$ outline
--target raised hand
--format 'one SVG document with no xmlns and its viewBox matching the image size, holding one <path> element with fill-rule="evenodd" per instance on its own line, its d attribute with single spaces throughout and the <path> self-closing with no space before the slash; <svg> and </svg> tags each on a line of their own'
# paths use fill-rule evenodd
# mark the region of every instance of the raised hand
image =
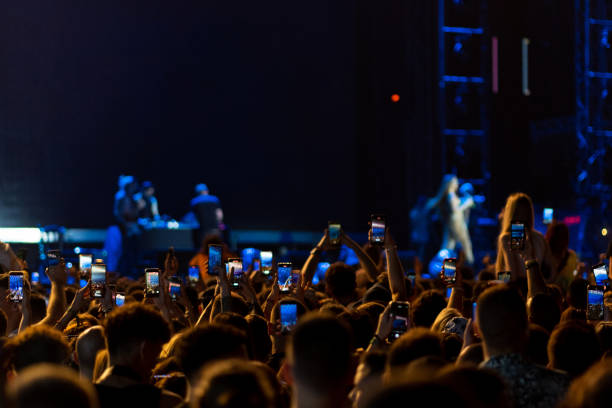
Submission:
<svg viewBox="0 0 612 408">
<path fill-rule="evenodd" d="M 51 282 L 61 286 L 65 286 L 67 282 L 68 277 L 68 273 L 66 267 L 65 261 L 62 257 L 58 264 L 53 266 L 49 266 L 45 271 Z"/>
<path fill-rule="evenodd" d="M 393 303 L 392 301 L 387 304 L 384 310 L 379 317 L 377 328 L 375 334 L 379 340 L 384 340 L 388 338 L 393 328 L 393 324 L 394 318 L 391 312 L 391 308 Z"/>
</svg>

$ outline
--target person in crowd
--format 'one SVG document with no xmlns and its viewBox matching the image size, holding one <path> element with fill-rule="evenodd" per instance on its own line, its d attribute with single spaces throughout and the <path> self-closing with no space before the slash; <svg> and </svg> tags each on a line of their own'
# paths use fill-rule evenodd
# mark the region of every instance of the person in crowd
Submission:
<svg viewBox="0 0 612 408">
<path fill-rule="evenodd" d="M 566 375 L 558 372 L 552 371 L 526 361 L 522 355 L 528 339 L 528 323 L 525 303 L 518 292 L 513 288 L 506 285 L 498 285 L 488 289 L 479 296 L 477 307 L 477 327 L 482 338 L 485 361 L 482 366 L 497 372 L 509 385 L 511 395 L 517 407 L 555 407 L 565 394 L 569 381 Z"/>
<path fill-rule="evenodd" d="M 99 408 L 98 399 L 93 384 L 81 378 L 72 370 L 63 366 L 52 364 L 37 364 L 26 369 L 12 382 L 7 394 L 7 406 L 13 408 L 63 408 L 67 407 L 80 408 Z"/>
<path fill-rule="evenodd" d="M 194 214 L 199 224 L 199 228 L 196 241 L 198 246 L 201 244 L 205 236 L 209 234 L 213 234 L 220 235 L 224 229 L 223 220 L 223 212 L 219 198 L 209 193 L 208 185 L 201 183 L 195 186 L 196 196 L 191 200 L 190 204 L 191 210 Z"/>
<path fill-rule="evenodd" d="M 549 245 L 551 251 L 552 261 L 552 275 L 550 280 L 561 288 L 563 292 L 566 292 L 575 275 L 580 267 L 580 262 L 576 252 L 569 248 L 569 230 L 566 224 L 559 222 L 553 222 L 548 227 L 545 238 Z"/>
<path fill-rule="evenodd" d="M 552 255 L 548 243 L 543 235 L 534 229 L 534 213 L 532 200 L 529 196 L 523 193 L 515 193 L 508 197 L 504 208 L 500 234 L 498 237 L 498 250 L 496 264 L 496 272 L 505 272 L 510 271 L 513 280 L 521 278 L 526 278 L 526 270 L 524 266 L 524 261 L 528 259 L 535 259 L 539 264 L 544 278 L 551 278 L 551 269 L 553 265 Z M 523 224 L 525 237 L 523 250 L 513 250 L 511 247 L 511 230 L 513 222 Z"/>
<path fill-rule="evenodd" d="M 82 377 L 90 381 L 93 381 L 93 376 L 96 357 L 99 351 L 106 349 L 106 340 L 102 326 L 93 326 L 79 335 L 76 342 L 76 353 L 75 360 L 79 367 L 79 372 Z"/>
</svg>

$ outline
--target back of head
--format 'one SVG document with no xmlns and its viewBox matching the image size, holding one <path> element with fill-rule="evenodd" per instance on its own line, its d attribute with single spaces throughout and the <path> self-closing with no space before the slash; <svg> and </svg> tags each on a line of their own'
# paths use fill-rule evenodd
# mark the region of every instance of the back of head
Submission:
<svg viewBox="0 0 612 408">
<path fill-rule="evenodd" d="M 33 326 L 28 328 L 9 341 L 7 346 L 11 352 L 12 358 L 12 363 L 17 371 L 19 371 L 29 366 L 40 363 L 64 364 L 68 359 L 70 354 L 70 349 L 68 344 L 60 332 L 47 326 Z"/>
<path fill-rule="evenodd" d="M 167 323 L 162 316 L 160 312 L 151 307 L 137 303 L 130 303 L 116 309 L 108 315 L 104 325 L 109 355 L 111 362 L 124 356 L 129 356 L 138 351 L 141 344 L 146 341 L 152 344 L 160 344 L 160 346 L 169 340 L 170 336 L 170 330 Z"/>
<path fill-rule="evenodd" d="M 196 380 L 198 372 L 203 365 L 216 360 L 230 358 L 247 358 L 246 340 L 246 336 L 238 330 L 230 326 L 213 324 L 201 325 L 187 330 L 178 340 L 176 346 L 176 358 L 184 373 L 192 383 Z"/>
<path fill-rule="evenodd" d="M 453 308 L 445 308 L 439 313 L 431 327 L 431 330 L 435 332 L 440 333 L 444 332 L 446 327 L 447 323 L 451 321 L 453 318 L 462 316 L 460 312 Z"/>
<path fill-rule="evenodd" d="M 525 349 L 525 357 L 530 361 L 535 364 L 546 366 L 548 363 L 547 345 L 551 334 L 543 327 L 535 324 L 530 324 L 528 330 L 528 337 Z"/>
<path fill-rule="evenodd" d="M 261 368 L 250 362 L 239 360 L 232 359 L 223 361 L 214 362 L 206 366 L 194 393 L 192 408 L 200 407 L 205 408 L 271 408 L 275 406 L 275 391 L 267 375 Z"/>
<path fill-rule="evenodd" d="M 577 309 L 582 310 L 586 310 L 587 306 L 587 290 L 588 282 L 581 278 L 575 278 L 570 284 L 567 295 L 567 300 L 569 305 Z"/>
<path fill-rule="evenodd" d="M 79 378 L 76 372 L 66 367 L 49 364 L 38 364 L 26 369 L 13 381 L 8 389 L 7 401 L 12 408 L 62 408 L 66 407 L 81 408 L 98 408 L 97 397 L 92 384 Z"/>
<path fill-rule="evenodd" d="M 553 297 L 549 294 L 539 293 L 529 299 L 528 306 L 528 310 L 529 322 L 543 327 L 550 332 L 552 331 L 559 322 L 561 313 L 559 306 Z"/>
<path fill-rule="evenodd" d="M 223 312 L 216 315 L 213 320 L 213 323 L 230 326 L 240 330 L 243 334 L 247 335 L 248 331 L 248 324 L 245 317 L 233 312 Z"/>
<path fill-rule="evenodd" d="M 325 279 L 326 289 L 331 296 L 337 299 L 343 299 L 354 295 L 356 287 L 356 273 L 354 268 L 341 262 L 335 262 L 327 270 L 325 274 Z"/>
<path fill-rule="evenodd" d="M 553 368 L 565 371 L 572 377 L 579 376 L 600 358 L 600 345 L 596 333 L 592 326 L 585 323 L 575 322 L 568 322 L 560 325 L 553 331 L 548 346 L 548 354 L 550 362 Z"/>
<path fill-rule="evenodd" d="M 439 377 L 439 381 L 448 385 L 471 401 L 478 403 L 475 406 L 497 408 L 503 408 L 510 407 L 510 398 L 504 381 L 494 371 L 473 367 L 463 367 L 450 367 L 442 371 Z"/>
<path fill-rule="evenodd" d="M 355 310 L 342 313 L 338 317 L 347 323 L 351 328 L 353 333 L 355 345 L 356 348 L 360 348 L 367 349 L 368 345 L 374 334 L 375 328 L 370 319 L 370 316 L 364 311 L 353 311 Z"/>
<path fill-rule="evenodd" d="M 569 244 L 569 230 L 566 224 L 562 222 L 553 222 L 548 228 L 546 234 L 546 240 L 548 241 L 552 254 L 556 256 L 562 256 L 568 248 Z"/>
<path fill-rule="evenodd" d="M 577 321 L 586 323 L 586 310 L 580 310 L 573 307 L 569 307 L 565 309 L 561 315 L 560 321 L 561 323 L 566 322 L 573 321 Z"/>
<path fill-rule="evenodd" d="M 606 359 L 596 364 L 573 382 L 568 391 L 564 402 L 560 406 L 564 408 L 600 408 L 609 407 L 612 400 L 612 360 Z"/>
<path fill-rule="evenodd" d="M 456 365 L 478 366 L 484 361 L 484 357 L 482 345 L 481 343 L 475 343 L 477 344 L 472 344 L 464 348 L 460 353 L 456 361 Z"/>
<path fill-rule="evenodd" d="M 600 345 L 601 352 L 604 354 L 610 354 L 612 351 L 612 325 L 607 322 L 600 322 L 596 327 L 596 332 Z"/>
<path fill-rule="evenodd" d="M 525 305 L 518 291 L 506 285 L 498 285 L 488 289 L 479 296 L 477 304 L 477 316 L 478 328 L 482 336 L 486 352 L 498 354 L 521 352 L 526 339 L 528 323 Z"/>
<path fill-rule="evenodd" d="M 106 347 L 104 334 L 102 326 L 94 326 L 81 333 L 77 339 L 76 344 L 76 350 L 79 364 L 81 368 L 86 368 L 90 370 L 93 370 L 97 353 Z"/>
<path fill-rule="evenodd" d="M 411 362 L 421 357 L 430 356 L 443 357 L 443 352 L 441 342 L 441 336 L 428 329 L 422 328 L 413 328 L 394 341 L 389 351 L 387 361 L 387 367 L 391 370 L 405 366 Z"/>
<path fill-rule="evenodd" d="M 251 354 L 254 359 L 262 362 L 267 360 L 272 350 L 272 344 L 268 332 L 268 325 L 265 318 L 256 314 L 248 314 L 246 320 L 248 325 L 251 350 Z"/>
<path fill-rule="evenodd" d="M 0 337 L 3 337 L 7 335 L 6 330 L 7 332 L 8 320 L 7 316 L 4 311 L 0 309 Z"/>
<path fill-rule="evenodd" d="M 451 387 L 445 384 L 438 382 L 412 382 L 404 384 L 397 384 L 386 387 L 371 397 L 364 405 L 367 408 L 386 408 L 398 406 L 403 406 L 397 402 L 406 401 L 410 401 L 410 406 L 421 407 L 447 407 L 460 408 L 472 406 L 471 402 L 457 392 Z"/>
<path fill-rule="evenodd" d="M 411 316 L 412 318 L 411 322 L 413 326 L 425 327 L 427 328 L 431 327 L 440 312 L 446 308 L 447 304 L 444 297 L 440 292 L 433 290 L 428 290 L 421 293 L 417 299 L 412 304 Z"/>
<path fill-rule="evenodd" d="M 288 348 L 289 360 L 292 366 L 292 372 L 297 386 L 306 388 L 313 392 L 325 393 L 342 385 L 348 380 L 350 383 L 351 363 L 353 348 L 352 335 L 349 326 L 329 314 L 311 313 L 305 316 L 294 329 Z"/>
<path fill-rule="evenodd" d="M 534 213 L 532 200 L 527 194 L 521 193 L 514 193 L 508 197 L 504 209 L 502 224 L 502 232 L 510 232 L 511 224 L 514 221 L 520 222 L 524 224 L 527 231 L 533 230 L 534 222 Z"/>
</svg>

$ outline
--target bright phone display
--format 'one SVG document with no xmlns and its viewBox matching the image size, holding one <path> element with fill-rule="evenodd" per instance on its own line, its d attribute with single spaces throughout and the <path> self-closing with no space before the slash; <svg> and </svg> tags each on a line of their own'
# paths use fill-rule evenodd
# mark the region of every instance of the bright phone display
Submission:
<svg viewBox="0 0 612 408">
<path fill-rule="evenodd" d="M 282 291 L 287 291 L 289 290 L 292 268 L 291 262 L 282 262 L 278 264 L 278 285 Z"/>
<path fill-rule="evenodd" d="M 47 253 L 48 266 L 54 266 L 58 265 L 61 257 L 61 251 L 57 250 L 48 250 Z"/>
<path fill-rule="evenodd" d="M 319 283 L 320 282 L 324 281 L 325 277 L 325 274 L 327 270 L 330 266 L 330 262 L 319 262 L 312 281 L 313 285 L 315 285 Z"/>
<path fill-rule="evenodd" d="M 288 333 L 297 323 L 297 303 L 281 303 L 280 306 L 281 330 L 282 334 Z"/>
<path fill-rule="evenodd" d="M 23 287 L 24 283 L 23 272 L 9 272 L 9 301 L 18 303 L 23 301 Z"/>
<path fill-rule="evenodd" d="M 589 286 L 587 290 L 587 301 L 588 299 L 587 308 L 587 320 L 594 321 L 603 320 L 604 314 L 604 288 L 601 286 Z"/>
<path fill-rule="evenodd" d="M 106 265 L 102 264 L 92 264 L 91 269 L 91 284 L 90 288 L 91 296 L 97 298 L 104 297 L 106 284 Z"/>
<path fill-rule="evenodd" d="M 243 274 L 243 264 L 241 258 L 230 258 L 226 266 L 226 270 L 228 274 L 233 272 L 233 278 L 232 287 L 239 287 L 239 281 Z"/>
<path fill-rule="evenodd" d="M 159 269 L 155 268 L 150 268 L 145 270 L 145 297 L 158 297 L 160 293 L 159 273 Z"/>
<path fill-rule="evenodd" d="M 339 246 L 340 244 L 340 237 L 341 225 L 337 223 L 330 222 L 328 225 L 328 229 L 329 239 L 330 244 L 334 246 Z"/>
<path fill-rule="evenodd" d="M 124 305 L 125 301 L 125 294 L 120 292 L 118 292 L 115 297 L 115 305 L 119 307 Z"/>
<path fill-rule="evenodd" d="M 196 284 L 199 280 L 200 274 L 200 270 L 199 266 L 195 265 L 191 265 L 193 266 L 189 266 L 188 275 L 189 282 L 192 284 Z"/>
<path fill-rule="evenodd" d="M 176 301 L 180 296 L 181 290 L 181 282 L 179 278 L 175 277 L 171 277 L 169 280 L 168 285 L 168 292 L 170 297 L 172 301 Z"/>
<path fill-rule="evenodd" d="M 499 272 L 498 275 L 498 280 L 502 281 L 502 282 L 506 283 L 510 282 L 511 278 L 511 272 L 509 271 L 505 272 Z"/>
<path fill-rule="evenodd" d="M 523 250 L 525 242 L 525 228 L 523 223 L 516 222 L 512 222 L 511 227 L 511 250 Z"/>
<path fill-rule="evenodd" d="M 450 284 L 454 283 L 456 279 L 456 258 L 447 258 L 443 260 L 442 274 L 442 278 L 446 284 Z"/>
<path fill-rule="evenodd" d="M 370 225 L 371 223 L 371 242 L 378 244 L 384 243 L 385 231 L 385 220 L 384 216 L 380 215 L 372 215 Z"/>
<path fill-rule="evenodd" d="M 79 254 L 79 269 L 82 275 L 84 272 L 88 273 L 92 265 L 93 256 L 89 254 Z"/>
<path fill-rule="evenodd" d="M 605 264 L 599 264 L 592 267 L 594 277 L 597 285 L 603 285 L 608 278 L 608 272 Z"/>
<path fill-rule="evenodd" d="M 261 251 L 260 253 L 261 267 L 262 273 L 265 275 L 269 275 L 272 268 L 273 254 L 271 251 Z"/>
<path fill-rule="evenodd" d="M 408 330 L 409 326 L 410 306 L 410 302 L 401 301 L 397 301 L 392 303 L 391 308 L 391 314 L 394 320 L 393 321 L 392 330 L 390 336 L 391 340 L 395 340 Z"/>
<path fill-rule="evenodd" d="M 241 251 L 241 253 L 242 261 L 244 270 L 248 270 L 250 268 L 254 261 L 254 260 L 259 258 L 260 251 L 254 248 L 246 248 Z"/>
<path fill-rule="evenodd" d="M 546 224 L 551 224 L 553 220 L 553 209 L 551 208 L 544 208 L 543 213 L 543 223 Z"/>
<path fill-rule="evenodd" d="M 209 253 L 208 264 L 208 275 L 213 276 L 218 276 L 218 268 L 223 266 L 222 256 L 223 252 L 223 247 L 220 245 L 214 245 L 210 244 L 208 249 Z"/>
</svg>

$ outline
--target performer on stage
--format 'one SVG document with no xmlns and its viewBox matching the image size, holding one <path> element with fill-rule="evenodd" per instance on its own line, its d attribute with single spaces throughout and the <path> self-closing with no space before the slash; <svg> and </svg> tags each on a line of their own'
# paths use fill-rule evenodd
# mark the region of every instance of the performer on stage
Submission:
<svg viewBox="0 0 612 408">
<path fill-rule="evenodd" d="M 141 193 L 137 193 L 137 198 L 139 210 L 139 218 L 144 219 L 148 221 L 156 221 L 160 219 L 160 216 L 158 206 L 158 202 L 155 196 L 155 187 L 151 181 L 143 181 L 141 188 Z"/>
<path fill-rule="evenodd" d="M 467 264 L 473 264 L 474 258 L 466 217 L 466 210 L 473 206 L 474 202 L 471 196 L 465 196 L 463 201 L 458 197 L 457 192 L 459 185 L 457 176 L 450 174 L 444 176 L 438 194 L 427 203 L 428 210 L 437 209 L 443 226 L 443 238 L 441 250 L 455 250 L 456 244 L 459 243 L 464 252 Z"/>
<path fill-rule="evenodd" d="M 223 222 L 223 213 L 219 199 L 215 195 L 210 195 L 207 185 L 202 183 L 197 185 L 195 189 L 197 196 L 191 200 L 190 206 L 199 224 L 199 230 L 197 236 L 198 247 L 206 235 L 211 234 L 221 235 L 221 231 L 224 229 Z"/>
</svg>

